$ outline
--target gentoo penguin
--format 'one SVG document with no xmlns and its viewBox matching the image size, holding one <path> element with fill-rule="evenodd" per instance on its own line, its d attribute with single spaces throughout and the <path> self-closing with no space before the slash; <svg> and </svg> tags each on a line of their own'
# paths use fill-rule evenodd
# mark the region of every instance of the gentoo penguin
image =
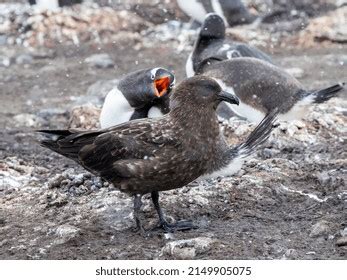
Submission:
<svg viewBox="0 0 347 280">
<path fill-rule="evenodd" d="M 217 82 L 213 79 L 201 76 L 196 76 L 185 80 L 174 89 L 171 95 L 171 111 L 162 117 L 152 119 L 148 118 L 130 121 L 107 129 L 89 131 L 63 130 L 44 130 L 38 131 L 46 135 L 46 139 L 41 140 L 41 145 L 50 149 L 75 161 L 91 172 L 114 184 L 121 191 L 134 196 L 134 216 L 137 227 L 145 234 L 140 218 L 141 196 L 147 193 L 151 193 L 153 204 L 159 216 L 160 227 L 166 231 L 183 230 L 194 228 L 193 224 L 187 221 L 182 221 L 175 224 L 170 224 L 166 221 L 159 203 L 159 191 L 163 191 L 180 188 L 201 177 L 219 175 L 231 175 L 240 168 L 242 159 L 250 154 L 262 143 L 266 140 L 272 129 L 276 113 L 269 114 L 244 142 L 234 147 L 229 147 L 226 142 L 220 129 L 216 113 L 216 108 L 221 101 L 237 104 L 239 100 L 233 94 L 223 91 Z"/>
<path fill-rule="evenodd" d="M 206 65 L 220 61 L 237 57 L 253 57 L 273 63 L 271 59 L 268 55 L 256 48 L 240 42 L 229 40 L 225 38 L 225 25 L 223 19 L 218 15 L 214 13 L 210 13 L 206 17 L 203 23 L 196 41 L 195 42 L 192 53 L 189 56 L 186 63 L 186 70 L 187 78 L 204 71 L 203 70 Z"/>
<path fill-rule="evenodd" d="M 175 82 L 175 78 L 173 74 L 164 68 L 151 68 L 149 69 L 144 69 L 128 74 L 123 78 L 122 78 L 117 87 L 111 90 L 107 95 L 104 102 L 100 116 L 100 120 L 101 128 L 104 128 L 116 125 L 130 120 L 149 117 L 151 118 L 161 116 L 169 111 L 169 93 L 173 87 Z"/>
<path fill-rule="evenodd" d="M 337 93 L 343 89 L 343 84 L 337 84 L 330 87 L 319 90 L 311 91 L 307 90 L 301 85 L 299 81 L 285 71 L 276 66 L 265 61 L 253 58 L 234 58 L 234 59 L 222 61 L 208 66 L 202 74 L 217 79 L 225 90 L 232 92 L 241 100 L 239 106 L 229 106 L 236 114 L 249 120 L 249 121 L 258 123 L 263 119 L 265 115 L 277 107 L 279 111 L 278 119 L 287 121 L 304 117 L 311 104 L 324 102 L 337 95 Z"/>
<path fill-rule="evenodd" d="M 84 1 L 82 0 L 28 0 L 29 4 L 32 5 L 33 5 L 39 9 L 43 9 L 54 10 L 60 7 L 66 6 L 70 6 L 76 4 L 82 3 Z"/>
<path fill-rule="evenodd" d="M 242 2 L 241 0 L 177 0 L 178 5 L 180 9 L 194 20 L 200 23 L 204 21 L 206 14 L 214 12 L 220 15 L 228 26 L 233 26 L 235 25 L 252 23 L 257 17 L 249 12 Z"/>
</svg>

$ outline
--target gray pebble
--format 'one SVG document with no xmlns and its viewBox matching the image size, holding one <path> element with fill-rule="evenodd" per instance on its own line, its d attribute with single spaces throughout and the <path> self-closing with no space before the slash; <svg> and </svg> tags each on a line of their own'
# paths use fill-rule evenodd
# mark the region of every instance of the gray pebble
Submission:
<svg viewBox="0 0 347 280">
<path fill-rule="evenodd" d="M 84 182 L 84 178 L 83 174 L 79 174 L 75 176 L 74 177 L 72 181 L 72 184 L 74 185 L 78 185 L 77 186 L 82 184 Z"/>
<path fill-rule="evenodd" d="M 62 174 L 59 174 L 55 175 L 50 181 L 49 179 L 48 186 L 50 188 L 58 188 L 62 185 L 61 184 L 65 179 L 65 178 Z"/>
<path fill-rule="evenodd" d="M 90 65 L 97 68 L 111 68 L 114 66 L 114 62 L 111 57 L 107 54 L 105 53 L 101 53 L 103 54 L 95 54 L 85 59 L 85 62 Z"/>
<path fill-rule="evenodd" d="M 93 185 L 93 182 L 90 180 L 85 180 L 84 182 L 84 186 L 85 186 L 90 189 Z"/>
<path fill-rule="evenodd" d="M 287 250 L 286 250 L 285 254 L 285 258 L 288 259 L 295 260 L 293 259 L 298 259 L 299 256 L 297 250 L 293 249 L 289 249 Z"/>
<path fill-rule="evenodd" d="M 93 184 L 90 188 L 91 191 L 96 192 L 100 191 L 99 188 L 94 185 Z"/>
<path fill-rule="evenodd" d="M 22 65 L 25 64 L 32 64 L 33 62 L 33 57 L 29 54 L 21 54 L 16 57 L 16 64 Z"/>
<path fill-rule="evenodd" d="M 2 55 L 0 55 L 0 67 L 9 67 L 11 64 L 11 59 L 9 57 Z"/>
<path fill-rule="evenodd" d="M 347 236 L 344 236 L 340 238 L 336 241 L 336 245 L 339 246 L 347 246 Z"/>
<path fill-rule="evenodd" d="M 72 182 L 71 184 L 71 180 L 67 179 L 65 179 L 62 181 L 61 182 L 60 186 L 63 188 L 71 186 Z"/>
<path fill-rule="evenodd" d="M 320 221 L 316 223 L 316 224 L 312 226 L 312 228 L 311 232 L 309 236 L 312 237 L 317 237 L 327 235 L 329 231 L 329 225 L 327 221 L 323 220 Z"/>
<path fill-rule="evenodd" d="M 197 254 L 205 253 L 209 251 L 213 248 L 215 244 L 219 242 L 217 239 L 213 239 L 208 237 L 197 237 L 192 239 L 187 239 L 172 241 L 168 242 L 161 250 L 161 256 L 169 255 L 176 259 L 191 259 L 195 258 Z"/>
<path fill-rule="evenodd" d="M 3 45 L 5 45 L 7 42 L 7 36 L 5 35 L 0 35 L 0 46 Z"/>
</svg>

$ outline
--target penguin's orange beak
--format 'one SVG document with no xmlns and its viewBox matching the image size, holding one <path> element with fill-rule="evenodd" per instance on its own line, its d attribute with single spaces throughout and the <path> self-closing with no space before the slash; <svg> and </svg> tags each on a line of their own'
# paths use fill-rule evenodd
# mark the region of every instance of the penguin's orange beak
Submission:
<svg viewBox="0 0 347 280">
<path fill-rule="evenodd" d="M 169 76 L 165 76 L 155 80 L 154 82 L 155 94 L 158 97 L 162 97 L 167 91 L 170 85 L 170 78 Z"/>
</svg>

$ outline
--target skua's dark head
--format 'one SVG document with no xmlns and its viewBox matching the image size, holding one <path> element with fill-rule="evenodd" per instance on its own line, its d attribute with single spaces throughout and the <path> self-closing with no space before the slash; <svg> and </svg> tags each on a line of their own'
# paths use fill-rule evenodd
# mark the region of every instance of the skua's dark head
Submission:
<svg viewBox="0 0 347 280">
<path fill-rule="evenodd" d="M 239 104 L 239 100 L 234 94 L 224 91 L 216 80 L 205 76 L 195 76 L 185 80 L 178 85 L 175 89 L 172 95 L 171 104 L 171 110 L 176 109 L 183 106 L 192 110 L 196 109 L 202 110 L 210 108 L 216 109 L 220 102 L 224 101 L 233 104 Z"/>
</svg>

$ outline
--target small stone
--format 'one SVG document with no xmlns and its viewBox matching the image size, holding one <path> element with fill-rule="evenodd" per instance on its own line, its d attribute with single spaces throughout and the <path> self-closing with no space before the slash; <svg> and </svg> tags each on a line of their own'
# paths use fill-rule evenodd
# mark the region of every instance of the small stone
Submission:
<svg viewBox="0 0 347 280">
<path fill-rule="evenodd" d="M 33 58 L 38 59 L 54 58 L 56 55 L 56 51 L 52 49 L 47 49 L 41 48 L 43 49 L 38 49 L 34 50 L 31 54 Z"/>
<path fill-rule="evenodd" d="M 325 172 L 321 172 L 317 174 L 317 178 L 320 184 L 321 185 L 323 186 L 328 184 L 328 183 L 331 179 L 331 178 L 328 173 L 329 172 L 323 171 Z"/>
<path fill-rule="evenodd" d="M 5 45 L 7 42 L 7 36 L 5 35 L 0 35 L 0 46 Z"/>
<path fill-rule="evenodd" d="M 86 180 L 85 179 L 84 184 L 87 188 L 91 188 L 93 186 L 93 182 L 90 180 Z"/>
<path fill-rule="evenodd" d="M 289 259 L 291 260 L 298 259 L 298 254 L 297 250 L 293 249 L 290 249 L 286 250 L 284 257 L 285 255 L 285 259 Z"/>
<path fill-rule="evenodd" d="M 55 234 L 59 237 L 55 241 L 56 244 L 62 244 L 76 237 L 80 233 L 80 229 L 76 227 L 71 225 L 66 224 L 60 226 L 56 229 Z"/>
<path fill-rule="evenodd" d="M 95 54 L 85 59 L 85 62 L 89 64 L 94 67 L 99 68 L 110 68 L 114 66 L 114 62 L 111 57 L 107 54 L 105 53 L 101 53 L 103 54 Z"/>
<path fill-rule="evenodd" d="M 22 54 L 16 57 L 16 64 L 21 64 L 19 65 L 28 64 L 32 64 L 33 62 L 33 57 L 29 54 Z"/>
<path fill-rule="evenodd" d="M 347 236 L 344 236 L 342 237 L 338 239 L 337 238 L 336 245 L 339 246 L 347 246 Z"/>
<path fill-rule="evenodd" d="M 101 178 L 97 177 L 94 177 L 93 181 L 93 185 L 97 187 L 97 188 L 101 188 L 103 186 L 103 182 L 102 182 Z"/>
<path fill-rule="evenodd" d="M 72 181 L 72 184 L 77 186 L 81 185 L 84 181 L 83 174 L 80 174 L 76 175 Z"/>
<path fill-rule="evenodd" d="M 344 236 L 342 237 L 347 236 L 347 227 L 346 227 L 342 230 L 341 231 L 341 236 Z"/>
<path fill-rule="evenodd" d="M 54 200 L 50 201 L 47 203 L 47 207 L 61 207 L 67 204 L 68 202 L 67 198 L 63 196 L 61 196 L 59 197 Z"/>
<path fill-rule="evenodd" d="M 66 170 L 61 174 L 66 178 L 67 178 L 71 180 L 73 180 L 75 175 L 75 170 L 72 168 L 70 168 Z"/>
<path fill-rule="evenodd" d="M 99 120 L 101 109 L 91 104 L 84 104 L 86 105 L 77 106 L 72 109 L 70 114 L 69 127 L 70 128 L 75 128 L 84 129 L 88 130 L 97 128 L 101 125 L 99 125 Z"/>
<path fill-rule="evenodd" d="M 165 233 L 164 236 L 165 239 L 168 240 L 174 240 L 174 235 L 171 233 Z"/>
<path fill-rule="evenodd" d="M 181 246 L 177 243 L 180 241 L 171 241 L 173 242 L 169 242 L 162 250 L 162 254 L 166 254 L 171 256 L 175 259 L 179 259 L 183 260 L 194 259 L 196 255 L 196 251 L 194 247 L 179 247 Z"/>
<path fill-rule="evenodd" d="M 70 192 L 68 193 L 71 193 L 73 195 L 78 195 L 78 192 L 76 187 L 72 186 L 73 187 L 70 187 L 68 191 Z"/>
<path fill-rule="evenodd" d="M 9 67 L 11 64 L 11 60 L 10 58 L 6 56 L 0 55 L 0 67 Z"/>
<path fill-rule="evenodd" d="M 264 148 L 262 152 L 262 154 L 263 154 L 265 158 L 272 158 L 279 154 L 280 152 L 280 150 L 272 148 L 273 149 L 265 148 Z"/>
<path fill-rule="evenodd" d="M 51 188 L 58 188 L 60 187 L 62 182 L 63 182 L 65 178 L 62 174 L 59 174 L 55 175 L 52 179 L 48 181 L 48 187 Z"/>
<path fill-rule="evenodd" d="M 84 185 L 80 185 L 78 189 L 79 193 L 79 194 L 83 194 L 88 192 L 89 190 L 89 188 Z"/>
<path fill-rule="evenodd" d="M 217 243 L 218 240 L 207 237 L 197 237 L 197 238 L 182 240 L 173 241 L 169 242 L 163 247 L 161 251 L 161 255 L 167 255 L 171 256 L 175 259 L 193 259 L 198 254 L 205 253 L 212 249 L 213 244 Z"/>
<path fill-rule="evenodd" d="M 329 225 L 327 221 L 323 220 L 318 222 L 314 225 L 313 226 L 311 232 L 309 236 L 312 237 L 317 237 L 325 235 L 327 235 L 329 231 Z"/>
<path fill-rule="evenodd" d="M 60 186 L 60 187 L 64 188 L 67 187 L 67 189 L 70 185 L 71 187 L 72 181 L 69 179 L 65 179 L 61 181 Z"/>
</svg>

